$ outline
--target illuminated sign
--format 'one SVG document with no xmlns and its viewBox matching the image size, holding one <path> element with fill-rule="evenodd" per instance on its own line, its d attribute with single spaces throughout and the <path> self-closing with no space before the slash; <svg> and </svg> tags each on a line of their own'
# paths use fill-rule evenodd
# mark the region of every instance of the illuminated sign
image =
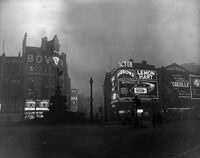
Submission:
<svg viewBox="0 0 200 158">
<path fill-rule="evenodd" d="M 147 94 L 147 88 L 143 88 L 137 87 L 135 88 L 134 89 L 134 93 L 137 94 Z"/>
<path fill-rule="evenodd" d="M 118 67 L 133 67 L 133 62 L 131 61 L 120 61 L 122 62 L 118 62 Z"/>
<path fill-rule="evenodd" d="M 137 70 L 129 69 L 124 69 L 117 71 L 116 76 L 118 78 L 132 78 L 136 80 L 156 80 L 157 78 L 157 71 L 155 70 L 143 70 L 135 69 Z"/>
<path fill-rule="evenodd" d="M 189 77 L 187 75 L 183 74 L 172 74 L 172 81 L 170 81 L 171 84 L 174 90 L 176 90 L 177 94 L 179 98 L 190 98 L 190 88 Z"/>
<path fill-rule="evenodd" d="M 117 99 L 117 95 L 118 94 L 114 93 L 112 95 L 112 100 L 116 100 Z"/>
<path fill-rule="evenodd" d="M 132 98 L 136 95 L 139 95 L 141 99 L 142 98 L 158 99 L 158 85 L 157 81 L 125 81 L 119 81 L 119 98 Z"/>
<path fill-rule="evenodd" d="M 190 85 L 191 97 L 193 99 L 200 99 L 200 76 L 194 75 L 190 75 L 190 83 L 191 87 Z"/>
<path fill-rule="evenodd" d="M 48 109 L 49 105 L 49 100 L 41 100 L 43 101 L 39 100 L 35 100 L 37 101 L 31 100 L 26 100 L 25 107 L 25 111 L 36 111 L 34 110 L 39 111 L 46 111 L 50 110 Z"/>
<path fill-rule="evenodd" d="M 45 56 L 40 55 L 36 55 L 28 54 L 27 57 L 27 61 L 26 59 L 27 63 L 34 63 L 34 62 L 39 64 L 45 62 L 47 64 L 54 63 L 52 64 L 58 65 L 58 62 L 61 60 L 57 57 Z"/>
<path fill-rule="evenodd" d="M 57 57 L 53 57 L 53 62 L 54 60 L 55 65 L 58 65 L 58 62 L 61 60 Z"/>
<path fill-rule="evenodd" d="M 141 80 L 150 80 L 157 79 L 156 71 L 154 70 L 136 70 L 137 76 L 138 74 L 138 79 Z"/>
<path fill-rule="evenodd" d="M 118 78 L 123 75 L 127 75 L 127 79 L 129 77 L 134 78 L 134 75 L 135 77 L 134 71 L 130 70 L 119 70 L 117 74 L 117 78 Z"/>
</svg>

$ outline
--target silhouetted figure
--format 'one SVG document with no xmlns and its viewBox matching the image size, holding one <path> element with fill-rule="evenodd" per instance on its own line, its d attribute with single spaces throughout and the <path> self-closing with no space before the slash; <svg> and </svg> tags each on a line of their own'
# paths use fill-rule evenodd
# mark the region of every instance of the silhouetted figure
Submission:
<svg viewBox="0 0 200 158">
<path fill-rule="evenodd" d="M 137 111 L 138 108 L 141 104 L 141 100 L 137 98 L 137 97 L 136 95 L 133 101 L 133 105 L 135 106 L 135 126 L 138 127 L 139 125 L 139 121 Z"/>
<path fill-rule="evenodd" d="M 152 121 L 153 127 L 156 127 L 156 122 L 157 122 L 156 118 L 156 114 L 154 113 L 153 112 Z"/>
<path fill-rule="evenodd" d="M 161 127 L 162 121 L 162 116 L 160 112 L 158 112 L 156 118 L 157 116 L 157 122 L 159 127 Z"/>
</svg>

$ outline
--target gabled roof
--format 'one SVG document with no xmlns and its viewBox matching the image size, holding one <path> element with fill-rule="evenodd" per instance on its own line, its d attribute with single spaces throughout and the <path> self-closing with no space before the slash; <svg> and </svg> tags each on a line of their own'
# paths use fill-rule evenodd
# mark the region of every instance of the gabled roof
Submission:
<svg viewBox="0 0 200 158">
<path fill-rule="evenodd" d="M 188 71 L 179 65 L 175 63 L 172 64 L 165 67 L 164 66 L 164 70 L 175 71 L 184 72 L 188 73 Z"/>
</svg>

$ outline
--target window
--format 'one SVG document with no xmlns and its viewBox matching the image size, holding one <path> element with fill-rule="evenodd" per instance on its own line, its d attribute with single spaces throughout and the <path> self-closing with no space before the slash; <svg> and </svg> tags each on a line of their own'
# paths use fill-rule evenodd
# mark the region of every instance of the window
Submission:
<svg viewBox="0 0 200 158">
<path fill-rule="evenodd" d="M 29 69 L 32 73 L 34 69 L 33 70 L 33 66 L 30 66 Z"/>
</svg>

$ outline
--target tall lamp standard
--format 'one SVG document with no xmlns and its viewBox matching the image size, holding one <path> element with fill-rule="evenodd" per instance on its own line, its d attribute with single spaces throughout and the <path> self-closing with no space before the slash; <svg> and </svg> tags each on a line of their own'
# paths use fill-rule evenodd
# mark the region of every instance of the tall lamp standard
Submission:
<svg viewBox="0 0 200 158">
<path fill-rule="evenodd" d="M 91 89 L 90 93 L 91 91 L 90 96 L 90 119 L 92 123 L 93 121 L 93 95 L 92 88 L 93 80 L 91 76 L 90 81 L 90 91 Z"/>
</svg>

